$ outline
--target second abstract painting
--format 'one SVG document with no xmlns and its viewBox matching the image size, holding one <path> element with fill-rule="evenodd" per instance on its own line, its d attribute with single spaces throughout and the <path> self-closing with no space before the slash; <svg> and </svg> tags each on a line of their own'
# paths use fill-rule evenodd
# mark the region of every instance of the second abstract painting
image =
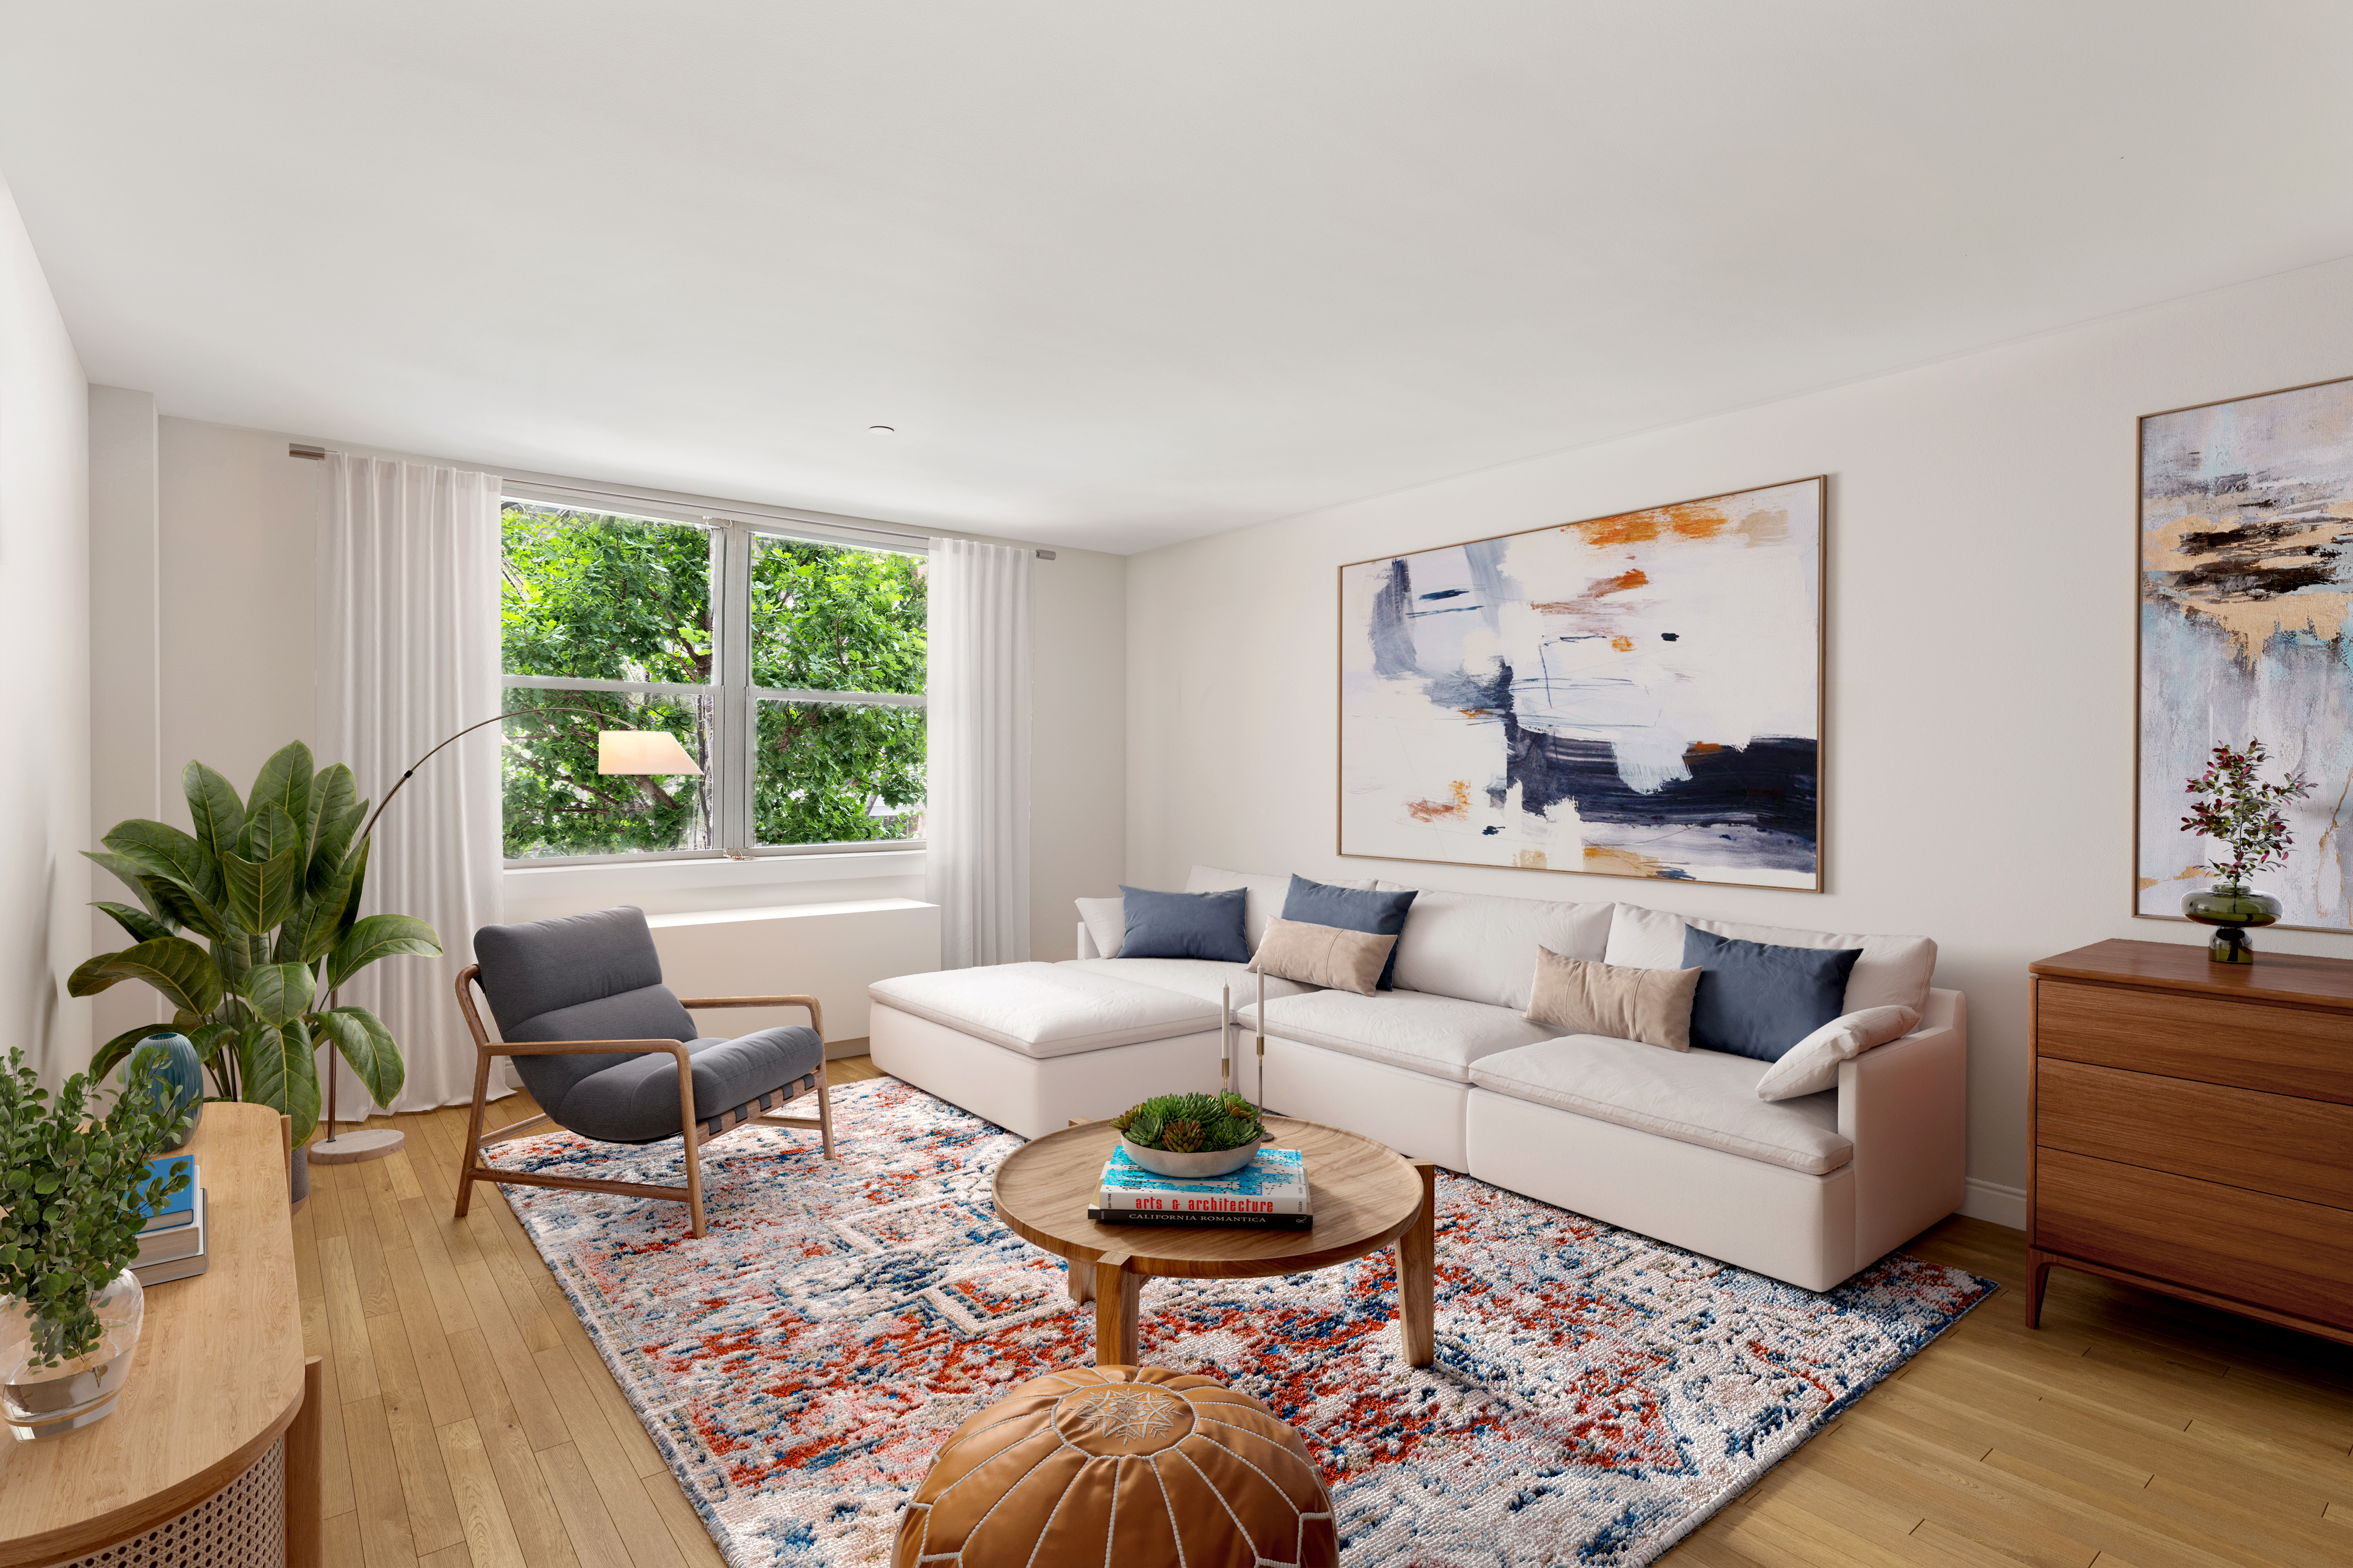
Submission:
<svg viewBox="0 0 2353 1568">
<path fill-rule="evenodd" d="M 1340 568 L 1340 853 L 1820 890 L 1823 479 L 1810 479 L 1355 563 Z"/>
</svg>

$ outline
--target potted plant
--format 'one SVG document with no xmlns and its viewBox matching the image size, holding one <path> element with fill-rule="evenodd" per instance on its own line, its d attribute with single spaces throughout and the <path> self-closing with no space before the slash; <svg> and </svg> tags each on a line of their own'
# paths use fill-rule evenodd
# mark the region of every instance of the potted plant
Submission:
<svg viewBox="0 0 2353 1568">
<path fill-rule="evenodd" d="M 1200 1179 L 1228 1174 L 1249 1163 L 1267 1135 L 1257 1107 L 1235 1093 L 1154 1096 L 1113 1119 L 1129 1158 L 1143 1168 L 1163 1176 Z"/>
<path fill-rule="evenodd" d="M 369 851 L 368 810 L 346 765 L 315 771 L 308 747 L 297 741 L 270 757 L 244 799 L 220 773 L 192 761 L 182 776 L 195 834 L 149 820 L 127 820 L 104 836 L 105 853 L 85 852 L 128 885 L 139 903 L 97 902 L 133 939 L 134 946 L 94 957 L 73 972 L 68 989 L 80 997 L 126 980 L 144 981 L 175 1009 L 170 1028 L 186 1037 L 221 1098 L 269 1105 L 291 1118 L 299 1188 L 306 1170 L 299 1152 L 317 1124 L 321 1095 L 314 1050 L 332 1043 L 379 1105 L 390 1105 L 405 1082 L 405 1063 L 390 1031 L 366 1007 L 335 1005 L 334 991 L 376 959 L 396 954 L 438 955 L 442 950 L 430 924 L 405 914 L 358 915 Z M 102 1076 L 156 1030 L 148 1025 L 119 1035 L 98 1050 L 90 1070 Z"/>
<path fill-rule="evenodd" d="M 12 1048 L 0 1084 L 0 1418 L 28 1438 L 59 1435 L 109 1415 L 131 1366 L 143 1316 L 143 1290 L 130 1271 L 144 1217 L 191 1179 L 184 1163 L 158 1174 L 149 1160 L 184 1121 L 153 1055 L 142 1058 L 103 1116 L 93 1110 L 91 1074 L 69 1078 L 53 1105 L 20 1051 Z"/>
<path fill-rule="evenodd" d="M 2247 887 L 2247 877 L 2271 864 L 2284 864 L 2293 839 L 2280 805 L 2308 795 L 2309 783 L 2299 772 L 2274 784 L 2263 782 L 2258 771 L 2268 757 L 2261 739 L 2253 739 L 2242 752 L 2217 744 L 2205 773 L 2188 781 L 2186 792 L 2196 798 L 2190 814 L 2182 820 L 2181 830 L 2221 840 L 2232 853 L 2208 862 L 2218 881 L 2212 889 L 2185 895 L 2182 911 L 2189 920 L 2219 928 L 2210 946 L 2210 959 L 2220 963 L 2252 963 L 2254 954 L 2244 930 L 2276 922 L 2284 908 L 2279 899 Z"/>
</svg>

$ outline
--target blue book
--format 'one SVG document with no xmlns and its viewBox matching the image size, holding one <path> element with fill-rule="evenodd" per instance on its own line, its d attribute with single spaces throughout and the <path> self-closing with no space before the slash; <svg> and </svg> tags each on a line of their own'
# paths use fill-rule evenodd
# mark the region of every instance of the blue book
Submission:
<svg viewBox="0 0 2353 1568">
<path fill-rule="evenodd" d="M 1171 1178 L 1147 1171 L 1130 1159 L 1124 1147 L 1115 1150 L 1104 1167 L 1096 1203 L 1089 1208 L 1089 1217 L 1101 1223 L 1251 1225 L 1302 1229 L 1312 1226 L 1312 1201 L 1300 1150 L 1262 1149 L 1240 1170 L 1219 1178 Z"/>
<path fill-rule="evenodd" d="M 142 1203 L 138 1210 L 145 1218 L 141 1234 L 147 1235 L 187 1226 L 195 1222 L 196 1215 L 195 1205 L 199 1182 L 193 1159 L 183 1154 L 154 1159 L 149 1163 L 154 1176 L 169 1177 L 175 1170 L 186 1172 L 190 1177 L 187 1186 L 165 1198 L 163 1208 L 152 1212 Z"/>
</svg>

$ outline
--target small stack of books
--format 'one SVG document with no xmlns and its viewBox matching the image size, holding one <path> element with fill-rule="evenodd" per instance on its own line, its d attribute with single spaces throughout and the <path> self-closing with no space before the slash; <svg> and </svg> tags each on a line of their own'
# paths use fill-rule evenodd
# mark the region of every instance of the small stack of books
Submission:
<svg viewBox="0 0 2353 1568">
<path fill-rule="evenodd" d="M 1312 1228 L 1313 1208 L 1301 1151 L 1262 1148 L 1241 1170 L 1219 1178 L 1174 1178 L 1158 1175 L 1132 1162 L 1124 1148 L 1115 1150 L 1104 1168 L 1096 1202 L 1087 1209 L 1087 1218 L 1099 1223 L 1249 1226 L 1295 1229 Z"/>
<path fill-rule="evenodd" d="M 176 1168 L 187 1171 L 189 1184 L 165 1200 L 163 1209 L 148 1214 L 141 1231 L 139 1249 L 131 1270 L 143 1288 L 199 1274 L 207 1270 L 206 1196 L 195 1162 L 185 1156 L 168 1156 L 150 1162 L 157 1175 L 168 1176 Z"/>
</svg>

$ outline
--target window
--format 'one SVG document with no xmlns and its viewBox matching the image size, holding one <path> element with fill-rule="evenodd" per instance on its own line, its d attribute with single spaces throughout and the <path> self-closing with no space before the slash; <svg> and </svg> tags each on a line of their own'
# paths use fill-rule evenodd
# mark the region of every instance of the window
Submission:
<svg viewBox="0 0 2353 1568">
<path fill-rule="evenodd" d="M 726 520 L 686 521 L 574 509 L 512 496 L 503 506 L 502 648 L 509 710 L 546 709 L 546 718 L 510 721 L 503 756 L 505 853 L 511 861 L 651 854 L 780 853 L 880 841 L 920 841 L 924 795 L 925 561 L 921 555 L 782 535 Z M 662 729 L 677 736 L 705 771 L 702 778 L 597 774 L 596 731 L 617 728 Z"/>
</svg>

